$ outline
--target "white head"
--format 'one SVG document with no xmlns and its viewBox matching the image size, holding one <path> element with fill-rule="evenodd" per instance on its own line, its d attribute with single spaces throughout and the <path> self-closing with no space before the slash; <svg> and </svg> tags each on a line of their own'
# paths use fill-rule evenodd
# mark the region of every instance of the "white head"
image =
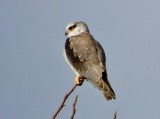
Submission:
<svg viewBox="0 0 160 119">
<path fill-rule="evenodd" d="M 82 21 L 75 21 L 77 22 L 72 22 L 68 24 L 66 28 L 65 35 L 68 37 L 76 36 L 84 32 L 89 32 L 89 31 L 88 27 L 86 23 Z"/>
</svg>

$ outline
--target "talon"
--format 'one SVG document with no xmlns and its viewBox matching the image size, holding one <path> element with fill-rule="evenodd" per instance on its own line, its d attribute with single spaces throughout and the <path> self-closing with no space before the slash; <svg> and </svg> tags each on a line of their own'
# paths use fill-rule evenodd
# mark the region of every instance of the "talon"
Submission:
<svg viewBox="0 0 160 119">
<path fill-rule="evenodd" d="M 82 85 L 85 78 L 78 75 L 79 76 L 76 76 L 75 80 L 75 84 L 78 84 L 76 85 L 81 86 Z"/>
</svg>

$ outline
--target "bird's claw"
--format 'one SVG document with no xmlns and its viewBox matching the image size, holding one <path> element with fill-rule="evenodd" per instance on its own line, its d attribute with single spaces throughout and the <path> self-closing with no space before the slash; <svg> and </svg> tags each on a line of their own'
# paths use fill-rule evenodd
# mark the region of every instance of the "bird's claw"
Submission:
<svg viewBox="0 0 160 119">
<path fill-rule="evenodd" d="M 76 76 L 75 80 L 75 84 L 79 86 L 81 86 L 83 83 L 85 78 L 80 76 Z"/>
</svg>

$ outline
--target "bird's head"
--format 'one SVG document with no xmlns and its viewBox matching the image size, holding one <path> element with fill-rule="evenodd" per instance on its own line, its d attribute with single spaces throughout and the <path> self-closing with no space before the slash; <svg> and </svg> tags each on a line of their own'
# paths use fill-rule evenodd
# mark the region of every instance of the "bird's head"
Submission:
<svg viewBox="0 0 160 119">
<path fill-rule="evenodd" d="M 68 24 L 66 28 L 65 35 L 68 37 L 76 36 L 84 32 L 89 32 L 89 31 L 88 27 L 86 23 L 82 21 L 75 21 L 77 22 L 72 22 Z"/>
</svg>

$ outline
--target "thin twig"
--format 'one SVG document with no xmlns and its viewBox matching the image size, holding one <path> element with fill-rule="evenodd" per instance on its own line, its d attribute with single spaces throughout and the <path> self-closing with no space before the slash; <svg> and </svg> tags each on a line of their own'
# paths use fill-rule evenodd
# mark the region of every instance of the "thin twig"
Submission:
<svg viewBox="0 0 160 119">
<path fill-rule="evenodd" d="M 77 84 L 75 84 L 71 90 L 66 94 L 61 104 L 58 109 L 54 114 L 52 118 L 53 119 L 55 119 L 58 114 L 65 105 L 63 104 L 65 103 L 67 99 L 77 86 Z"/>
<path fill-rule="evenodd" d="M 112 119 L 116 119 L 117 115 L 117 109 L 116 112 L 114 114 L 114 118 Z"/>
<path fill-rule="evenodd" d="M 76 110 L 76 105 L 78 97 L 78 95 L 77 95 L 73 104 L 73 107 L 71 119 L 74 119 L 74 117 Z"/>
</svg>

